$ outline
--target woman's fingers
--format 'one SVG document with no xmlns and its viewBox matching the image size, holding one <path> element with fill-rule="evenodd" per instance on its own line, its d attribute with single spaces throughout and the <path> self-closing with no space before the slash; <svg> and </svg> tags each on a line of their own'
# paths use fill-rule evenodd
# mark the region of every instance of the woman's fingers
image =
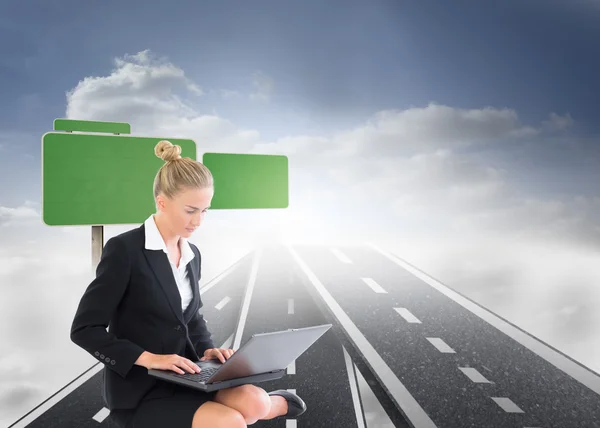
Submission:
<svg viewBox="0 0 600 428">
<path fill-rule="evenodd" d="M 200 372 L 200 368 L 194 363 L 190 360 L 185 358 L 182 358 L 180 362 L 180 366 L 190 373 L 195 373 Z"/>
<path fill-rule="evenodd" d="M 180 369 L 180 368 L 176 366 L 178 365 L 173 364 L 171 367 L 171 370 L 174 371 L 179 374 L 184 374 L 184 371 Z"/>
<path fill-rule="evenodd" d="M 219 348 L 213 348 L 208 351 L 208 355 L 210 359 L 217 358 L 222 363 L 224 363 L 226 358 L 225 357 L 222 351 L 224 351 L 223 349 Z"/>
<path fill-rule="evenodd" d="M 154 355 L 152 361 L 148 365 L 148 367 L 153 369 L 170 370 L 180 374 L 189 373 L 198 373 L 201 371 L 200 367 L 190 360 L 176 354 L 171 354 L 167 355 Z"/>
<path fill-rule="evenodd" d="M 219 359 L 220 362 L 223 363 L 232 356 L 236 352 L 232 349 L 217 348 L 213 348 L 208 350 L 204 356 L 199 360 L 215 359 L 213 358 Z"/>
</svg>

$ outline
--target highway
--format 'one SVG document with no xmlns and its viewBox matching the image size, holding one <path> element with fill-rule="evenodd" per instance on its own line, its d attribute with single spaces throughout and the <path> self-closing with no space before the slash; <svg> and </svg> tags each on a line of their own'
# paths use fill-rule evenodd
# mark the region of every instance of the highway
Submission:
<svg viewBox="0 0 600 428">
<path fill-rule="evenodd" d="M 259 384 L 268 391 L 279 388 L 293 390 L 306 401 L 309 410 L 297 420 L 283 418 L 257 422 L 256 427 L 335 427 L 378 428 L 382 427 L 447 428 L 461 427 L 540 428 L 600 427 L 600 376 L 381 248 L 366 243 L 362 245 L 337 247 L 298 245 L 290 246 L 266 246 L 253 251 L 220 275 L 201 287 L 204 314 L 216 344 L 237 349 L 253 334 L 330 323 L 334 326 L 291 365 L 282 379 Z M 101 401 L 101 364 L 94 364 L 91 369 L 11 427 L 56 428 L 113 426 Z"/>
<path fill-rule="evenodd" d="M 346 332 L 360 357 L 382 384 L 412 426 L 420 428 L 439 427 L 600 427 L 600 377 L 594 373 L 495 315 L 487 311 L 393 255 L 373 245 L 338 248 L 307 246 L 288 248 L 306 276 L 305 283 L 329 320 Z"/>
</svg>

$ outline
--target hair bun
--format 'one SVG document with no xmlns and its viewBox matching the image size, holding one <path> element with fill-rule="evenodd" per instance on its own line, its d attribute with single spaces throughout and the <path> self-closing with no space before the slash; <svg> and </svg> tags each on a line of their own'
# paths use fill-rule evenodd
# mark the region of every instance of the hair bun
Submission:
<svg viewBox="0 0 600 428">
<path fill-rule="evenodd" d="M 170 141 L 164 140 L 160 140 L 155 147 L 155 152 L 156 156 L 162 159 L 166 162 L 181 158 L 181 147 L 178 145 L 173 145 Z"/>
</svg>

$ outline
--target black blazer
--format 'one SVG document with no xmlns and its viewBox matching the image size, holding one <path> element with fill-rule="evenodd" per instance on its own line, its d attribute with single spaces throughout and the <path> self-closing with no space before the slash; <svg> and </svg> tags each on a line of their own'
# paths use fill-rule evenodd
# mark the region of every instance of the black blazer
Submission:
<svg viewBox="0 0 600 428">
<path fill-rule="evenodd" d="M 109 410 L 134 408 L 144 395 L 156 397 L 172 394 L 172 385 L 149 376 L 146 368 L 134 364 L 143 351 L 159 354 L 177 354 L 197 361 L 206 349 L 215 347 L 199 309 L 203 306 L 200 296 L 198 282 L 201 277 L 201 256 L 197 247 L 190 243 L 195 256 L 187 268 L 194 296 L 184 314 L 181 309 L 181 298 L 166 254 L 162 250 L 145 250 L 145 229 L 143 225 L 113 237 L 106 242 L 96 272 L 96 278 L 90 283 L 82 297 L 73 320 L 70 336 L 72 341 L 103 363 L 104 378 L 102 396 Z"/>
</svg>

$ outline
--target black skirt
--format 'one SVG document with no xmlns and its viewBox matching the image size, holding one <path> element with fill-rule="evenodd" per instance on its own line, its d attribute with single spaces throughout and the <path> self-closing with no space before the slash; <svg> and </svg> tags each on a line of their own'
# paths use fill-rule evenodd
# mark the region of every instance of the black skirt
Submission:
<svg viewBox="0 0 600 428">
<path fill-rule="evenodd" d="M 176 385 L 170 385 L 173 390 L 173 394 L 166 397 L 152 398 L 152 394 L 147 394 L 149 397 L 143 399 L 135 409 L 117 410 L 112 411 L 107 419 L 110 419 L 108 426 L 116 428 L 152 428 L 156 427 L 183 428 L 191 428 L 193 419 L 195 413 L 202 404 L 214 400 L 216 392 L 210 392 L 208 393 Z"/>
</svg>

